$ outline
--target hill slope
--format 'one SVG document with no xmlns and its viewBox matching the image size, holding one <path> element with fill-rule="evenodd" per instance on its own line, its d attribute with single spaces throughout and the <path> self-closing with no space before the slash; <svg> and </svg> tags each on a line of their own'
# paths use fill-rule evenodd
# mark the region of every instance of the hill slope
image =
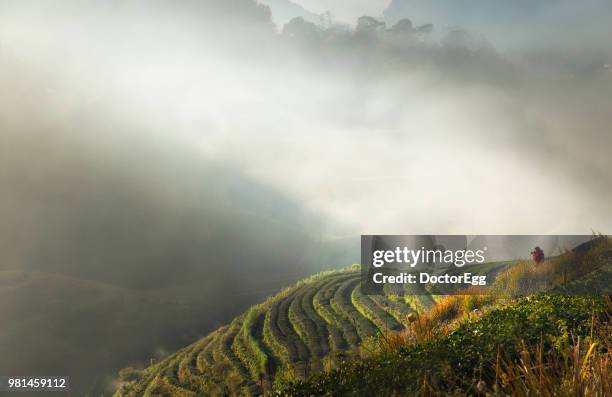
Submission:
<svg viewBox="0 0 612 397">
<path fill-rule="evenodd" d="M 278 30 L 282 30 L 285 24 L 289 22 L 292 18 L 301 17 L 308 21 L 315 23 L 319 23 L 321 19 L 318 15 L 307 10 L 304 7 L 289 0 L 260 0 L 260 3 L 264 4 L 270 7 L 272 19 Z"/>
<path fill-rule="evenodd" d="M 612 369 L 610 358 L 612 347 L 612 303 L 611 299 L 612 240 L 599 236 L 537 266 L 522 261 L 501 272 L 488 291 L 493 292 L 502 286 L 501 296 L 483 295 L 478 310 L 473 311 L 475 296 L 447 296 L 417 318 L 407 332 L 386 335 L 368 356 L 346 361 L 331 370 L 319 373 L 306 380 L 295 379 L 278 385 L 273 395 L 280 396 L 404 396 L 464 396 L 483 395 L 604 396 L 612 393 Z M 515 294 L 523 295 L 524 287 L 531 285 L 535 294 L 516 299 Z"/>
<path fill-rule="evenodd" d="M 197 290 L 186 291 L 178 288 L 157 289 L 149 291 L 116 286 L 111 284 L 64 275 L 39 272 L 15 271 L 0 271 L 0 317 L 4 320 L 0 329 L 0 373 L 8 375 L 58 373 L 70 376 L 73 395 L 108 396 L 117 388 L 113 382 L 119 369 L 130 363 L 142 363 L 150 356 L 163 356 L 201 337 L 203 330 L 210 329 L 231 319 L 231 312 L 214 310 L 212 304 L 205 297 L 197 298 Z M 248 307 L 252 296 L 245 296 L 241 307 Z"/>
<path fill-rule="evenodd" d="M 409 291 L 403 287 L 385 285 L 384 295 L 366 296 L 361 293 L 359 267 L 345 270 L 321 273 L 284 290 L 248 311 L 204 338 L 142 371 L 129 368 L 122 371 L 121 378 L 125 381 L 115 396 L 136 396 L 259 395 L 275 386 L 296 385 L 287 395 L 299 394 L 306 395 L 322 393 L 321 385 L 342 392 L 358 386 L 361 374 L 355 371 L 346 388 L 335 389 L 336 382 L 344 383 L 342 370 L 325 371 L 347 361 L 359 363 L 359 347 L 370 338 L 393 331 L 402 331 L 409 327 L 408 314 L 415 312 L 423 313 L 425 319 L 429 311 L 445 305 L 443 297 L 427 295 L 425 291 Z M 594 259 L 603 259 L 604 263 L 590 268 L 594 269 L 565 287 L 572 289 L 588 290 L 594 277 L 598 280 L 609 271 L 609 240 L 601 240 L 594 249 L 591 243 L 579 246 L 587 252 L 569 252 L 548 260 L 549 267 L 540 264 L 537 268 L 526 262 L 518 262 L 507 270 L 500 270 L 507 264 L 498 262 L 470 267 L 471 272 L 482 274 L 496 274 L 504 289 L 510 279 L 518 274 L 522 277 L 535 277 L 542 282 L 536 287 L 545 286 L 550 291 L 550 278 L 541 279 L 541 272 L 556 269 L 569 264 L 583 266 Z M 504 334 L 508 337 L 530 331 L 529 321 L 517 321 L 515 325 L 509 319 L 514 331 Z M 556 300 L 528 307 L 536 312 L 546 305 L 555 305 Z M 577 297 L 580 306 L 592 304 Z M 372 380 L 371 386 L 381 386 L 379 380 Z M 394 390 L 406 389 L 401 381 Z M 498 326 L 497 320 L 483 320 L 494 325 Z M 568 298 L 566 304 L 571 306 L 575 300 Z M 475 350 L 478 342 L 468 341 Z M 590 317 L 590 309 L 582 315 Z M 499 329 L 491 335 L 501 335 Z M 440 357 L 444 356 L 443 349 L 438 352 Z M 501 301 L 513 301 L 508 297 Z"/>
<path fill-rule="evenodd" d="M 418 296 L 402 287 L 385 286 L 385 296 L 366 296 L 361 293 L 359 267 L 345 270 L 321 273 L 284 290 L 248 311 L 204 338 L 142 371 L 127 369 L 123 371 L 122 378 L 129 381 L 117 392 L 117 396 L 160 395 L 190 395 L 258 394 L 271 385 L 273 377 L 305 378 L 347 357 L 356 356 L 360 345 L 369 338 L 388 331 L 400 331 L 405 328 L 408 314 L 419 311 L 432 305 L 435 299 L 422 290 Z M 495 269 L 495 265 L 478 270 L 485 273 Z"/>
<path fill-rule="evenodd" d="M 537 295 L 497 306 L 479 318 L 465 320 L 451 332 L 421 343 L 402 345 L 388 352 L 381 352 L 365 359 L 351 360 L 330 371 L 318 374 L 305 381 L 296 381 L 277 390 L 274 395 L 279 397 L 348 396 L 474 396 L 478 395 L 519 396 L 605 396 L 612 385 L 609 360 L 611 307 L 601 298 L 594 297 Z"/>
</svg>

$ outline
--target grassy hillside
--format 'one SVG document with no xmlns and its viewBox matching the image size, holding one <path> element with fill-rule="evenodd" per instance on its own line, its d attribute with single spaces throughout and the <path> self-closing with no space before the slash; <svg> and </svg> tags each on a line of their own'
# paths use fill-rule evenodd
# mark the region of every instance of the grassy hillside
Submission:
<svg viewBox="0 0 612 397">
<path fill-rule="evenodd" d="M 521 261 L 501 272 L 489 290 L 497 295 L 460 295 L 443 297 L 411 323 L 405 331 L 387 333 L 380 338 L 369 355 L 340 363 L 336 368 L 315 375 L 305 380 L 295 379 L 277 386 L 271 394 L 278 396 L 442 396 L 606 396 L 612 394 L 612 302 L 611 298 L 612 242 L 609 238 L 597 237 L 571 251 L 566 252 L 537 266 Z M 536 294 L 519 298 L 513 296 Z"/>
<path fill-rule="evenodd" d="M 318 374 L 305 381 L 296 381 L 281 387 L 273 395 L 290 397 L 333 396 L 534 396 L 605 396 L 612 391 L 612 379 L 609 350 L 612 346 L 610 320 L 612 305 L 606 305 L 603 298 L 570 296 L 540 296 L 525 298 L 495 307 L 482 317 L 463 321 L 449 333 L 415 343 L 401 343 L 390 349 L 384 349 L 371 357 L 347 361 L 331 371 Z"/>
<path fill-rule="evenodd" d="M 499 347 L 523 337 L 526 343 L 534 343 L 545 331 L 555 338 L 583 335 L 588 321 L 597 310 L 597 319 L 603 316 L 604 304 L 596 299 L 576 297 L 561 297 L 514 300 L 514 292 L 525 293 L 525 285 L 537 292 L 553 288 L 559 277 L 568 278 L 568 264 L 589 268 L 588 274 L 562 286 L 579 292 L 590 289 L 589 283 L 600 280 L 609 269 L 609 239 L 602 246 L 592 247 L 581 253 L 568 252 L 535 269 L 527 262 L 515 262 L 507 270 L 499 262 L 473 269 L 482 274 L 498 274 L 498 280 L 491 287 L 500 298 L 488 296 L 433 296 L 395 286 L 386 286 L 384 295 L 368 296 L 361 294 L 359 267 L 319 274 L 286 289 L 238 317 L 228 325 L 144 370 L 124 369 L 121 374 L 123 384 L 115 396 L 142 396 L 257 395 L 277 390 L 280 395 L 345 395 L 354 391 L 357 395 L 392 394 L 397 391 L 411 392 L 409 386 L 421 380 L 422 371 L 434 371 L 437 377 L 449 366 L 459 368 L 458 378 L 481 366 Z M 412 376 L 397 377 L 396 366 Z M 460 389 L 465 384 L 452 384 Z"/>
<path fill-rule="evenodd" d="M 407 314 L 415 311 L 412 305 L 417 299 L 401 290 L 391 291 L 385 296 L 370 297 L 360 294 L 360 270 L 356 267 L 342 271 L 321 273 L 284 290 L 261 304 L 253 307 L 231 323 L 158 363 L 142 371 L 126 369 L 122 373 L 122 378 L 134 381 L 126 384 L 117 392 L 117 396 L 158 395 L 198 395 L 204 393 L 215 395 L 230 394 L 257 394 L 270 387 L 273 377 L 286 379 L 305 378 L 330 366 L 348 356 L 356 356 L 363 341 L 382 332 L 404 329 Z M 431 300 L 423 300 L 422 305 L 428 306 Z"/>
</svg>

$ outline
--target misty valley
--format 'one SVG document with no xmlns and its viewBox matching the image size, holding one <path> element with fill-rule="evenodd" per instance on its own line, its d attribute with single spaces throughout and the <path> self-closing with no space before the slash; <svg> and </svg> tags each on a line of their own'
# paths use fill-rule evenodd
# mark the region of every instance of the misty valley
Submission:
<svg viewBox="0 0 612 397">
<path fill-rule="evenodd" d="M 411 395 L 406 383 L 396 383 L 387 364 L 414 374 L 407 360 L 430 355 L 432 375 L 443 373 L 442 356 L 459 359 L 453 346 L 470 349 L 498 334 L 509 347 L 515 341 L 495 325 L 523 333 L 509 318 L 542 318 L 524 329 L 535 349 L 535 333 L 551 327 L 551 345 L 568 347 L 567 329 L 581 335 L 605 334 L 606 300 L 574 297 L 603 289 L 610 279 L 605 233 L 610 232 L 612 89 L 609 1 L 527 1 L 397 0 L 350 2 L 338 0 L 119 0 L 63 1 L 0 0 L 0 378 L 7 376 L 69 376 L 72 396 L 305 395 L 377 395 Z M 361 234 L 408 235 L 438 234 L 587 235 L 597 241 L 580 252 L 550 252 L 544 240 L 545 265 L 536 269 L 529 260 L 531 240 L 508 248 L 505 257 L 483 260 L 476 254 L 447 260 L 467 262 L 461 270 L 487 279 L 487 289 L 499 279 L 512 291 L 502 307 L 483 297 L 445 297 L 426 286 L 383 285 L 380 297 L 363 294 L 360 287 Z M 519 279 L 556 297 L 516 301 Z M 481 395 L 492 392 L 498 369 L 484 373 Z M 497 261 L 510 258 L 525 260 L 512 272 Z M 568 280 L 568 264 L 590 271 Z M 437 386 L 466 390 L 477 385 L 431 383 Z M 586 384 L 605 377 L 591 367 Z M 487 366 L 474 354 L 465 359 L 473 366 Z M 430 378 L 405 378 L 415 384 L 429 384 Z M 453 372 L 453 376 L 472 379 L 473 373 Z M 593 349 L 593 364 L 606 358 Z M 511 396 L 515 385 L 499 385 Z M 482 342 L 466 337 L 481 331 Z M 361 357 L 364 350 L 381 354 Z"/>
</svg>

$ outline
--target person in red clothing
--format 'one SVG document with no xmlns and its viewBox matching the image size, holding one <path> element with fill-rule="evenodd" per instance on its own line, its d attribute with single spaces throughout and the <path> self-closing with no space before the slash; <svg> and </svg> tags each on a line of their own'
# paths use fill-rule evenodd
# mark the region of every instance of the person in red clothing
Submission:
<svg viewBox="0 0 612 397">
<path fill-rule="evenodd" d="M 544 261 L 544 253 L 542 249 L 538 246 L 536 246 L 534 250 L 531 252 L 531 256 L 533 261 L 536 266 L 542 262 Z"/>
</svg>

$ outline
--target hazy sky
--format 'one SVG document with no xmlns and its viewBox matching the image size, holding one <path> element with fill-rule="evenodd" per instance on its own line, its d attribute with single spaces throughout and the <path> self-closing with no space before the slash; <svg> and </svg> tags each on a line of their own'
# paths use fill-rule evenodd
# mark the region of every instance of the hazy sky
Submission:
<svg viewBox="0 0 612 397">
<path fill-rule="evenodd" d="M 329 10 L 338 19 L 348 22 L 354 22 L 355 19 L 363 15 L 370 15 L 377 16 L 381 15 L 384 10 L 390 2 L 390 0 L 309 0 L 294 0 L 294 2 L 299 4 L 308 10 L 317 13 L 321 13 Z"/>
<path fill-rule="evenodd" d="M 307 54 L 282 55 L 282 62 L 273 58 L 255 65 L 232 55 L 235 47 L 222 48 L 215 54 L 203 28 L 200 20 L 186 20 L 175 26 L 173 20 L 164 19 L 167 10 L 145 9 L 169 26 L 156 36 L 154 18 L 139 10 L 117 16 L 108 8 L 109 15 L 83 7 L 84 18 L 74 18 L 74 7 L 54 8 L 45 15 L 16 3 L 2 10 L 0 32 L 7 49 L 49 81 L 36 85 L 53 88 L 55 100 L 36 98 L 39 108 L 59 107 L 64 114 L 95 114 L 102 120 L 119 111 L 123 120 L 143 124 L 141 139 L 169 140 L 179 139 L 200 151 L 203 159 L 232 165 L 257 182 L 273 187 L 304 207 L 330 221 L 332 235 L 344 224 L 355 236 L 361 232 L 399 233 L 432 232 L 482 233 L 569 232 L 609 231 L 609 159 L 609 72 L 599 58 L 571 60 L 588 66 L 573 77 L 554 60 L 569 51 L 531 55 L 537 64 L 513 69 L 515 84 L 505 84 L 506 67 L 494 55 L 465 70 L 450 66 L 463 61 L 448 53 L 443 70 L 360 75 L 343 70 L 337 74 L 327 68 L 302 70 Z M 538 200 L 507 201 L 511 191 L 538 192 Z M 364 14 L 373 3 L 364 1 L 362 7 L 349 3 L 355 15 Z M 87 31 L 88 37 L 74 33 Z M 173 57 L 164 56 L 171 49 Z M 382 11 L 383 1 L 376 3 Z"/>
</svg>

